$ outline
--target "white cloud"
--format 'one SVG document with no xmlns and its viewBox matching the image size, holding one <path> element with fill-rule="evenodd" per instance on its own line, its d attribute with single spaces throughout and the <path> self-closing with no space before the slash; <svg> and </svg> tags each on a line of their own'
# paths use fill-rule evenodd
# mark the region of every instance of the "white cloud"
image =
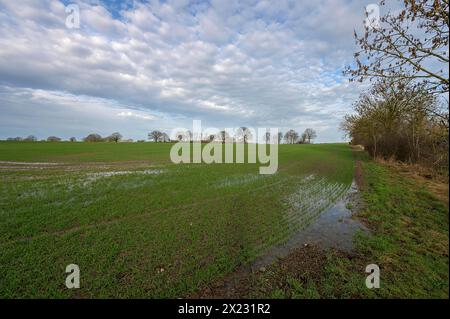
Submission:
<svg viewBox="0 0 450 319">
<path fill-rule="evenodd" d="M 134 112 L 128 111 L 122 111 L 117 114 L 117 116 L 122 117 L 134 118 L 138 119 L 149 120 L 154 120 L 158 118 L 152 115 L 139 114 Z"/>
<path fill-rule="evenodd" d="M 66 130 L 60 123 L 64 113 L 68 119 L 79 116 L 86 107 L 86 98 L 100 111 L 89 116 L 97 116 L 111 127 L 118 121 L 147 122 L 156 118 L 163 118 L 162 127 L 187 123 L 192 119 L 200 119 L 217 127 L 256 126 L 277 126 L 282 129 L 293 128 L 300 130 L 311 124 L 322 130 L 318 140 L 326 141 L 341 140 L 341 134 L 337 130 L 340 119 L 358 93 L 358 87 L 347 83 L 341 74 L 342 67 L 352 59 L 353 46 L 352 31 L 364 19 L 364 4 L 358 1 L 328 0 L 314 2 L 298 1 L 214 1 L 210 4 L 205 2 L 167 1 L 132 2 L 117 9 L 79 0 L 81 29 L 66 29 L 64 6 L 58 1 L 27 1 L 18 6 L 6 0 L 0 0 L 0 83 L 12 89 L 3 92 L 3 101 L 9 101 L 9 108 L 28 103 L 50 110 L 63 105 L 58 118 L 48 113 L 45 123 L 56 130 Z M 9 125 L 0 129 L 0 135 L 6 137 L 19 129 Z M 143 136 L 154 127 L 142 126 L 142 133 L 133 128 L 133 134 Z M 87 129 L 84 123 L 79 129 L 80 134 Z M 125 110 L 116 110 L 125 105 Z M 9 110 L 11 117 L 15 110 Z"/>
</svg>

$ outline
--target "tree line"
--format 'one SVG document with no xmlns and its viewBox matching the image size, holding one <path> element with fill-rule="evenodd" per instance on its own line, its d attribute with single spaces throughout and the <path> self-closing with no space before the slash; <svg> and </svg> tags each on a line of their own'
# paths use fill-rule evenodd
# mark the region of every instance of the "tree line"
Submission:
<svg viewBox="0 0 450 319">
<path fill-rule="evenodd" d="M 353 80 L 363 81 L 367 80 L 371 81 L 371 87 L 361 94 L 358 100 L 353 105 L 353 112 L 345 116 L 341 127 L 351 139 L 351 143 L 363 145 L 373 157 L 389 158 L 411 163 L 417 163 L 448 172 L 449 158 L 449 103 L 448 99 L 449 81 L 448 69 L 449 65 L 449 1 L 408 0 L 403 2 L 403 9 L 394 13 L 389 12 L 380 18 L 379 25 L 367 24 L 363 36 L 355 35 L 356 42 L 360 49 L 355 55 L 355 65 L 347 67 L 345 72 Z"/>
<path fill-rule="evenodd" d="M 302 144 L 311 143 L 317 136 L 316 132 L 312 129 L 308 127 L 300 136 L 295 130 L 291 129 L 284 134 L 280 131 L 277 136 L 271 137 L 269 132 L 266 133 L 265 138 L 266 143 L 277 142 L 282 144 L 283 138 L 286 144 Z M 253 140 L 253 136 L 251 130 L 246 127 L 240 127 L 236 132 L 234 137 L 230 136 L 228 132 L 223 130 L 213 134 L 205 134 L 201 137 L 201 141 L 206 142 L 211 142 L 215 141 L 224 143 L 229 142 L 240 142 L 247 143 Z M 152 130 L 147 136 L 150 141 L 167 143 L 166 142 L 192 141 L 194 135 L 189 130 L 177 132 L 175 135 L 175 139 L 171 139 L 166 132 L 159 130 Z M 124 141 L 122 136 L 118 131 L 106 137 L 102 137 L 100 134 L 92 133 L 81 139 L 84 142 L 118 142 L 122 141 L 129 142 L 133 142 L 132 138 Z M 21 137 L 7 138 L 7 141 L 16 141 L 33 142 L 38 141 L 37 137 L 33 135 L 30 135 L 24 138 Z M 50 136 L 46 139 L 40 141 L 55 142 L 59 142 L 63 140 L 56 136 Z M 77 141 L 76 137 L 71 137 L 68 141 L 73 142 Z M 144 142 L 144 140 L 139 140 L 136 142 Z"/>
<path fill-rule="evenodd" d="M 82 141 L 87 142 L 116 142 L 123 141 L 123 137 L 119 132 L 115 132 L 108 136 L 104 137 L 96 133 L 92 133 L 83 138 L 82 137 Z M 30 135 L 24 138 L 20 137 L 12 137 L 5 139 L 8 141 L 14 141 L 35 142 L 39 139 L 34 135 Z M 50 136 L 46 139 L 42 139 L 41 141 L 54 142 L 60 142 L 64 140 L 60 137 L 54 136 Z M 76 137 L 71 137 L 67 140 L 73 143 L 77 141 Z M 133 140 L 127 138 L 126 142 L 132 142 Z"/>
<path fill-rule="evenodd" d="M 271 143 L 276 141 L 280 144 L 284 140 L 286 144 L 304 144 L 311 143 L 317 136 L 315 130 L 308 128 L 300 135 L 293 129 L 288 130 L 285 134 L 279 132 L 277 136 L 273 136 L 273 138 L 269 132 L 266 133 L 265 138 L 265 143 Z M 204 134 L 200 139 L 204 142 L 212 142 L 214 141 L 224 143 L 230 142 L 247 143 L 253 140 L 253 136 L 250 129 L 244 126 L 237 129 L 234 137 L 230 136 L 228 132 L 224 130 L 218 132 L 214 134 Z M 153 130 L 148 135 L 149 140 L 156 142 L 176 142 L 183 141 L 187 142 L 192 141 L 193 135 L 191 131 L 187 130 L 188 131 L 177 132 L 175 135 L 175 140 L 170 139 L 166 133 L 158 130 Z"/>
<path fill-rule="evenodd" d="M 439 98 L 429 92 L 422 87 L 412 84 L 409 80 L 397 81 L 387 79 L 376 82 L 368 91 L 361 94 L 360 98 L 353 105 L 354 113 L 346 116 L 342 124 L 342 128 L 352 138 L 351 143 L 363 145 L 368 152 L 374 157 L 378 157 L 428 165 L 438 168 L 448 168 L 449 126 L 448 110 Z"/>
<path fill-rule="evenodd" d="M 300 136 L 295 130 L 291 129 L 284 134 L 284 139 L 287 144 L 310 144 L 317 136 L 316 131 L 310 128 L 307 128 Z"/>
</svg>

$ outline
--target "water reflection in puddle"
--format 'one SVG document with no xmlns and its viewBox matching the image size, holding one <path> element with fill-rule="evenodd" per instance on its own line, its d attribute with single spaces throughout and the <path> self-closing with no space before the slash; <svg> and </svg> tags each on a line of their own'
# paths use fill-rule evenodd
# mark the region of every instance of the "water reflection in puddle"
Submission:
<svg viewBox="0 0 450 319">
<path fill-rule="evenodd" d="M 274 262 L 279 258 L 285 257 L 293 250 L 306 245 L 313 244 L 323 248 L 335 248 L 343 251 L 350 252 L 353 250 L 353 237 L 357 230 L 368 232 L 367 228 L 357 220 L 351 218 L 352 214 L 351 210 L 347 208 L 349 204 L 353 204 L 356 195 L 358 191 L 356 183 L 353 181 L 352 185 L 344 197 L 338 201 L 330 208 L 321 214 L 317 219 L 304 229 L 296 233 L 284 244 L 271 248 L 265 255 L 257 259 L 251 266 L 252 270 L 268 265 Z"/>
</svg>

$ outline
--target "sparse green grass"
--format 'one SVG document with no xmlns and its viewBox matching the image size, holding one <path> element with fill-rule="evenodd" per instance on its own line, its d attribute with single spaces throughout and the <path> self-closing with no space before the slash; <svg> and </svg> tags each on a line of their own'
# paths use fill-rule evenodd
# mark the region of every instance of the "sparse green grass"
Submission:
<svg viewBox="0 0 450 319">
<path fill-rule="evenodd" d="M 42 168 L 25 165 L 11 168 L 9 164 L 0 164 L 0 265 L 0 297 L 56 297 L 61 298 L 82 297 L 152 297 L 156 298 L 185 296 L 204 284 L 233 271 L 238 266 L 249 262 L 265 251 L 270 246 L 285 240 L 304 221 L 296 216 L 306 212 L 300 211 L 287 217 L 286 211 L 292 210 L 285 199 L 302 187 L 308 187 L 303 178 L 312 174 L 329 182 L 349 186 L 353 177 L 354 163 L 351 149 L 343 144 L 309 145 L 281 145 L 279 152 L 279 169 L 277 175 L 259 176 L 257 164 L 171 164 L 169 158 L 170 143 L 26 143 L 0 142 L 0 161 L 47 162 L 61 162 L 69 165 Z M 81 272 L 81 289 L 69 290 L 65 287 L 65 267 L 72 263 L 79 264 Z M 101 176 L 97 174 L 117 170 L 121 175 Z M 321 195 L 319 188 L 310 201 L 318 200 Z"/>
<path fill-rule="evenodd" d="M 373 236 L 367 237 L 360 236 L 357 240 L 359 252 L 363 259 L 379 264 L 382 275 L 382 289 L 368 291 L 364 289 L 364 295 L 375 297 L 406 298 L 448 298 L 449 280 L 449 250 L 448 207 L 434 196 L 426 189 L 417 185 L 413 180 L 403 176 L 384 166 L 371 161 L 365 161 L 362 166 L 367 185 L 367 189 L 362 194 L 367 207 L 361 211 L 360 216 L 371 228 Z M 350 276 L 349 283 L 357 281 Z"/>
</svg>

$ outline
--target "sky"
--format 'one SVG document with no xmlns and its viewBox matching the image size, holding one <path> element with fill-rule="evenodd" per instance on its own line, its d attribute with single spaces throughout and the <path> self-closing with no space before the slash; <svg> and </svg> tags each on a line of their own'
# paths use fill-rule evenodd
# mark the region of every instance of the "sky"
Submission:
<svg viewBox="0 0 450 319">
<path fill-rule="evenodd" d="M 67 139 L 73 136 L 79 139 L 93 132 L 105 136 L 117 131 L 126 138 L 146 139 L 149 131 L 157 129 L 169 132 L 176 128 L 192 128 L 192 120 L 202 120 L 202 127 L 231 128 L 243 126 L 255 128 L 275 127 L 284 132 L 292 128 L 300 133 L 309 127 L 317 130 L 317 142 L 336 142 L 346 140 L 338 126 L 363 88 L 361 84 L 351 83 L 341 74 L 344 67 L 352 62 L 356 49 L 352 30 L 362 30 L 366 5 L 374 1 L 328 0 L 308 1 L 222 0 L 200 1 L 176 0 L 156 1 L 80 1 L 30 0 L 20 1 L 0 0 L 0 139 L 33 134 L 43 140 L 52 134 Z M 66 26 L 68 14 L 65 7 L 75 3 L 79 9 L 79 29 Z"/>
</svg>

